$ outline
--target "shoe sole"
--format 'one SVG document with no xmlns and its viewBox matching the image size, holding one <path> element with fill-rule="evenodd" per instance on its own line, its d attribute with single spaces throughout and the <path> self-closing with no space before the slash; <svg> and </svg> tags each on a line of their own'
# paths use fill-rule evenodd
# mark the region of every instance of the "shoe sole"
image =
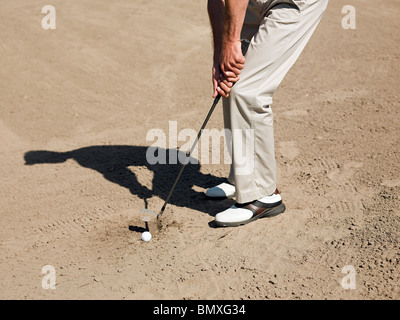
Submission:
<svg viewBox="0 0 400 320">
<path fill-rule="evenodd" d="M 283 202 L 281 204 L 275 207 L 266 210 L 262 213 L 253 217 L 250 219 L 245 221 L 239 222 L 223 222 L 215 221 L 216 225 L 222 227 L 236 227 L 248 224 L 249 223 L 261 218 L 268 218 L 276 216 L 285 212 L 286 208 L 286 207 Z"/>
</svg>

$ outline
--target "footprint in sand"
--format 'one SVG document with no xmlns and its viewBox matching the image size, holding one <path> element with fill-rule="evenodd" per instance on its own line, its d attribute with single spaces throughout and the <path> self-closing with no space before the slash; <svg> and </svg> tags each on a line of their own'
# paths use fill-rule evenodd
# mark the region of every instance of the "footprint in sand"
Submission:
<svg viewBox="0 0 400 320">
<path fill-rule="evenodd" d="M 349 182 L 351 182 L 354 174 L 357 169 L 362 167 L 364 163 L 360 162 L 351 161 L 346 163 L 341 167 L 331 171 L 332 172 L 328 173 L 328 178 L 333 181 L 336 181 L 340 183 Z"/>
</svg>

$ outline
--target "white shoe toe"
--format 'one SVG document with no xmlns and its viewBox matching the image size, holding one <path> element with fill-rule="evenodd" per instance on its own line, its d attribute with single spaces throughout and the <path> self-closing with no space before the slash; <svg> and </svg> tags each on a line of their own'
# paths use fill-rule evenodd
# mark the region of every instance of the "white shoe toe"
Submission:
<svg viewBox="0 0 400 320">
<path fill-rule="evenodd" d="M 220 185 L 210 188 L 206 191 L 206 196 L 210 198 L 231 198 L 235 196 L 235 192 L 236 192 L 235 186 L 232 185 L 228 183 L 221 183 Z"/>
<path fill-rule="evenodd" d="M 215 216 L 215 221 L 218 225 L 222 225 L 235 223 L 239 223 L 247 221 L 253 216 L 253 212 L 249 209 L 239 208 L 234 205 L 233 206 L 224 211 L 223 211 L 219 213 Z"/>
</svg>

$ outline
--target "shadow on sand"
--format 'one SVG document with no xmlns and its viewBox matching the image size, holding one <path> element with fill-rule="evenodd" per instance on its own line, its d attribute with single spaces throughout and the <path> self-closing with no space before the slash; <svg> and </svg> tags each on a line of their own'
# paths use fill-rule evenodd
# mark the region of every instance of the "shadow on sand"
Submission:
<svg viewBox="0 0 400 320">
<path fill-rule="evenodd" d="M 178 162 L 177 164 L 169 164 L 169 150 L 160 148 L 152 154 L 158 156 L 159 153 L 166 156 L 165 160 L 166 164 L 149 164 L 146 157 L 148 147 L 138 146 L 114 145 L 91 146 L 65 152 L 59 152 L 39 150 L 26 152 L 24 156 L 26 165 L 47 164 L 51 164 L 62 163 L 69 159 L 75 160 L 80 166 L 97 171 L 107 180 L 128 189 L 133 194 L 144 200 L 144 204 L 147 209 L 147 199 L 156 196 L 165 200 L 172 185 L 177 176 L 182 165 Z M 214 215 L 223 208 L 229 207 L 229 204 L 208 200 L 205 196 L 203 192 L 199 192 L 192 189 L 193 185 L 203 188 L 207 188 L 226 181 L 226 179 L 213 176 L 209 174 L 204 174 L 200 172 L 200 164 L 190 163 L 186 167 L 170 200 L 169 204 L 180 207 L 185 207 L 212 215 Z M 145 167 L 153 173 L 152 186 L 151 190 L 145 186 L 141 185 L 133 171 L 128 168 L 134 166 Z M 181 151 L 172 150 L 179 155 L 184 155 Z"/>
</svg>

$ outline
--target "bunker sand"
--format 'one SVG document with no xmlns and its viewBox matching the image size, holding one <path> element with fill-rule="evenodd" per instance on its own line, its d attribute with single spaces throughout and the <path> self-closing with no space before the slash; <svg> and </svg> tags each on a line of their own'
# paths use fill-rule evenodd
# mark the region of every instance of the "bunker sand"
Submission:
<svg viewBox="0 0 400 320">
<path fill-rule="evenodd" d="M 168 134 L 169 121 L 177 121 L 178 130 L 199 128 L 211 104 L 211 35 L 205 2 L 176 0 L 132 1 L 51 1 L 57 11 L 56 30 L 43 30 L 41 24 L 43 3 L 35 0 L 2 2 L 0 38 L 0 167 L 1 185 L 0 281 L 1 299 L 399 299 L 400 162 L 399 157 L 399 34 L 397 28 L 400 6 L 396 0 L 384 0 L 382 10 L 376 10 L 376 3 L 354 0 L 357 17 L 356 30 L 343 30 L 341 8 L 349 2 L 332 0 L 324 17 L 309 44 L 278 90 L 273 104 L 279 188 L 287 207 L 285 214 L 269 219 L 262 219 L 239 228 L 215 228 L 212 222 L 216 213 L 230 206 L 234 201 L 210 201 L 203 195 L 207 187 L 222 182 L 228 173 L 228 164 L 189 164 L 163 216 L 163 227 L 159 232 L 154 222 L 148 222 L 153 238 L 148 244 L 139 240 L 146 224 L 141 220 L 140 209 L 145 207 L 158 213 L 181 165 L 148 165 L 145 151 L 154 141 L 145 140 L 149 131 L 157 127 Z M 44 265 L 52 265 L 56 272 L 56 290 L 42 289 L 42 270 Z M 341 285 L 344 266 L 354 266 L 356 289 L 345 290 Z M 206 128 L 223 129 L 222 109 L 219 105 Z"/>
</svg>

